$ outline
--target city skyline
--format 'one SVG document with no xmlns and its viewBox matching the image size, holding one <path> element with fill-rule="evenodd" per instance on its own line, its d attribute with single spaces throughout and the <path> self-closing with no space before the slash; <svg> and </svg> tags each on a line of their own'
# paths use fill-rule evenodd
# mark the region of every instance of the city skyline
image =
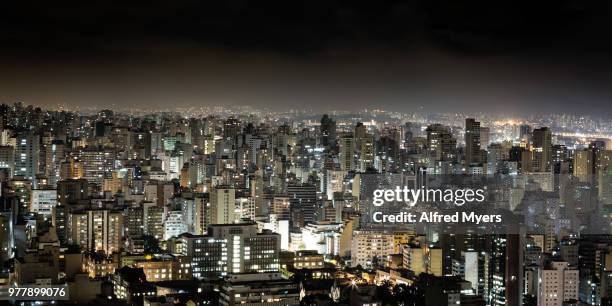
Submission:
<svg viewBox="0 0 612 306">
<path fill-rule="evenodd" d="M 612 88 L 612 5 L 606 0 L 486 1 L 482 0 L 284 1 L 229 0 L 213 2 L 193 0 L 99 1 L 36 3 L 14 1 L 0 6 L 0 299 L 1 305 L 216 306 L 588 306 L 612 305 Z"/>
<path fill-rule="evenodd" d="M 459 113 L 431 115 L 403 114 L 378 110 L 318 115 L 306 112 L 275 113 L 244 108 L 216 107 L 195 113 L 167 112 L 127 113 L 106 109 L 95 112 L 52 111 L 20 103 L 0 106 L 0 246 L 3 250 L 0 287 L 22 295 L 1 298 L 18 301 L 61 300 L 62 296 L 29 296 L 28 288 L 61 293 L 71 302 L 83 304 L 143 305 L 153 303 L 225 306 L 248 302 L 258 306 L 286 305 L 402 305 L 559 305 L 578 302 L 606 306 L 612 297 L 606 281 L 611 278 L 612 186 L 610 121 L 571 115 L 550 115 L 523 121 L 494 117 L 472 118 Z M 421 185 L 418 203 L 407 205 L 400 192 Z"/>
</svg>

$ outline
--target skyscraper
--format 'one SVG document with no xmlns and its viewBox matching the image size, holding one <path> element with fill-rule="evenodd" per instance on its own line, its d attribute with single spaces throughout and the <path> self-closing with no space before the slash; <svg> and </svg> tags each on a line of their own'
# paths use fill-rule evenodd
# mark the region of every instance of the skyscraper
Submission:
<svg viewBox="0 0 612 306">
<path fill-rule="evenodd" d="M 355 170 L 355 139 L 351 136 L 344 136 L 340 138 L 339 147 L 340 152 L 339 155 L 340 169 L 346 171 L 350 171 Z"/>
<path fill-rule="evenodd" d="M 531 126 L 527 125 L 520 125 L 519 128 L 519 138 L 521 141 L 528 142 L 531 140 L 532 132 Z"/>
<path fill-rule="evenodd" d="M 70 212 L 67 223 L 68 224 L 69 242 L 80 245 L 82 248 L 93 252 L 102 251 L 107 254 L 111 254 L 115 252 L 119 252 L 121 248 L 121 240 L 123 236 L 122 228 L 123 224 L 123 216 L 121 212 L 104 209 L 91 209 L 87 210 Z"/>
<path fill-rule="evenodd" d="M 63 161 L 65 146 L 62 140 L 53 140 L 50 144 L 46 146 L 46 150 L 45 155 L 46 159 L 45 164 L 46 166 L 45 173 L 49 180 L 52 185 L 55 185 L 60 178 L 60 169 L 62 161 Z"/>
<path fill-rule="evenodd" d="M 538 305 L 545 306 L 553 306 L 562 305 L 566 302 L 571 301 L 577 301 L 579 296 L 579 270 L 575 268 L 570 267 L 567 262 L 560 262 L 559 261 L 550 263 L 545 267 L 540 269 L 539 273 L 540 275 Z"/>
<path fill-rule="evenodd" d="M 19 176 L 23 176 L 27 179 L 33 180 L 38 172 L 40 152 L 40 136 L 30 132 L 17 133 L 16 140 L 15 155 L 14 175 Z"/>
<path fill-rule="evenodd" d="M 336 135 L 336 122 L 330 117 L 326 114 L 324 114 L 321 119 L 320 124 L 321 138 L 320 142 L 322 146 L 326 147 L 333 146 L 335 141 Z"/>
<path fill-rule="evenodd" d="M 357 138 L 363 138 L 367 136 L 367 130 L 365 126 L 362 122 L 358 122 L 355 127 L 354 132 L 354 137 Z"/>
<path fill-rule="evenodd" d="M 236 220 L 235 211 L 235 189 L 223 186 L 219 186 L 211 191 L 210 198 L 210 212 L 211 224 L 225 224 L 232 223 Z"/>
<path fill-rule="evenodd" d="M 538 129 L 534 129 L 533 134 L 533 146 L 532 148 L 534 152 L 533 159 L 533 170 L 536 172 L 546 172 L 551 170 L 552 148 L 552 138 L 550 129 L 546 127 L 543 127 Z"/>
<path fill-rule="evenodd" d="M 523 283 L 523 244 L 524 234 L 506 234 L 504 235 L 492 235 L 492 247 L 491 262 L 492 260 L 490 279 L 491 288 L 489 293 L 490 305 L 522 305 Z"/>
<path fill-rule="evenodd" d="M 481 142 L 480 139 L 480 122 L 479 122 L 472 118 L 467 118 L 465 128 L 465 160 L 466 166 L 473 164 L 478 164 L 481 162 L 480 153 Z"/>
<path fill-rule="evenodd" d="M 598 194 L 600 202 L 605 205 L 612 205 L 612 150 L 601 150 L 599 154 L 597 169 L 598 187 Z"/>
<path fill-rule="evenodd" d="M 481 127 L 480 130 L 480 145 L 481 145 L 480 149 L 485 151 L 490 143 L 490 128 L 488 127 Z"/>
<path fill-rule="evenodd" d="M 317 217 L 317 203 L 316 186 L 309 184 L 300 184 L 296 185 L 288 185 L 287 190 L 290 202 L 293 227 L 301 227 L 308 223 L 316 221 Z"/>
<path fill-rule="evenodd" d="M 426 131 L 427 135 L 427 148 L 429 153 L 429 157 L 436 161 L 452 161 L 456 156 L 456 139 L 454 139 L 451 133 L 449 128 L 440 124 L 434 124 L 427 127 Z"/>
<path fill-rule="evenodd" d="M 88 196 L 88 184 L 87 180 L 83 179 L 66 179 L 68 180 L 63 180 L 58 183 L 58 192 L 57 192 L 59 204 L 63 205 L 76 204 L 80 200 L 86 199 Z"/>
<path fill-rule="evenodd" d="M 360 172 L 365 172 L 368 168 L 372 168 L 374 164 L 374 142 L 372 136 L 366 133 L 365 128 L 361 129 L 357 127 L 355 129 L 355 147 L 357 158 L 357 164 L 356 166 Z"/>
<path fill-rule="evenodd" d="M 12 220 L 13 216 L 11 210 L 7 211 L 0 211 L 0 260 L 4 262 L 14 257 L 14 247 L 15 239 L 14 235 L 13 222 Z"/>
<path fill-rule="evenodd" d="M 574 175 L 582 182 L 587 182 L 589 183 L 593 181 L 593 171 L 594 167 L 593 152 L 590 148 L 583 149 L 574 151 L 574 166 L 573 164 Z"/>
<path fill-rule="evenodd" d="M 226 139 L 228 138 L 235 139 L 240 132 L 240 123 L 237 119 L 233 118 L 229 118 L 224 122 L 223 129 L 223 138 Z"/>
<path fill-rule="evenodd" d="M 80 151 L 79 158 L 83 165 L 83 176 L 89 183 L 94 185 L 98 190 L 102 190 L 105 173 L 114 170 L 113 163 L 114 155 L 111 150 L 100 150 L 96 148 L 88 148 L 88 149 Z"/>
</svg>

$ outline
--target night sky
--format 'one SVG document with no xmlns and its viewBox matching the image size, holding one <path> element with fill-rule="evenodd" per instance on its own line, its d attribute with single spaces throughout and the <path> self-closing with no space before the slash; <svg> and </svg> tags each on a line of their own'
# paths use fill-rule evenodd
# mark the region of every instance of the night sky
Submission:
<svg viewBox="0 0 612 306">
<path fill-rule="evenodd" d="M 381 108 L 406 112 L 413 110 L 483 112 L 513 114 L 548 113 L 575 113 L 612 117 L 612 4 L 608 1 L 459 1 L 455 0 L 407 1 L 167 1 L 118 1 L 42 2 L 49 7 L 23 0 L 18 4 L 0 3 L 0 102 L 12 103 L 17 101 L 52 108 L 58 104 L 123 108 L 130 106 L 162 107 L 236 104 L 279 109 L 310 108 L 320 111 L 367 108 Z"/>
</svg>

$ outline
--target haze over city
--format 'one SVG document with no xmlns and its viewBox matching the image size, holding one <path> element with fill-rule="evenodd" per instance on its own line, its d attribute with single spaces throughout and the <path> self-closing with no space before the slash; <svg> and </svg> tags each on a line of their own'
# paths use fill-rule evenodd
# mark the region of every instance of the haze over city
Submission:
<svg viewBox="0 0 612 306">
<path fill-rule="evenodd" d="M 473 0 L 460 6 L 450 1 L 427 1 L 371 3 L 358 1 L 346 4 L 324 1 L 312 1 L 300 3 L 235 1 L 213 4 L 190 2 L 179 4 L 161 1 L 137 4 L 120 3 L 121 10 L 114 10 L 111 5 L 92 2 L 49 8 L 12 3 L 6 10 L 0 23 L 4 29 L 0 37 L 0 101 L 7 103 L 21 102 L 49 107 L 57 105 L 115 107 L 136 106 L 155 107 L 180 106 L 247 105 L 279 109 L 308 108 L 323 111 L 352 108 L 378 108 L 406 112 L 422 109 L 429 112 L 456 111 L 523 114 L 559 112 L 610 116 L 612 67 L 609 37 L 609 5 L 604 0 L 585 3 L 577 1 L 514 1 L 501 4 Z"/>
</svg>

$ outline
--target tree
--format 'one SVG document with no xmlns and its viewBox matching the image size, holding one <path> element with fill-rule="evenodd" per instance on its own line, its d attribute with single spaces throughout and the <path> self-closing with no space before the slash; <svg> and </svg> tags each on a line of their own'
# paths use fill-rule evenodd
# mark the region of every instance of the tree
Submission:
<svg viewBox="0 0 612 306">
<path fill-rule="evenodd" d="M 147 254 L 154 254 L 161 253 L 162 251 L 159 245 L 159 242 L 154 236 L 150 235 L 143 235 L 142 238 L 144 241 L 144 252 Z"/>
<path fill-rule="evenodd" d="M 383 305 L 390 305 L 394 306 L 397 305 L 393 296 L 392 292 L 393 288 L 393 284 L 390 281 L 386 280 L 379 285 L 377 286 L 376 295 L 377 299 L 378 299 L 383 302 Z"/>
<path fill-rule="evenodd" d="M 416 287 L 405 285 L 407 284 L 397 284 L 393 289 L 393 293 L 394 299 L 398 305 L 402 306 L 406 306 L 417 305 L 418 300 Z"/>
</svg>

